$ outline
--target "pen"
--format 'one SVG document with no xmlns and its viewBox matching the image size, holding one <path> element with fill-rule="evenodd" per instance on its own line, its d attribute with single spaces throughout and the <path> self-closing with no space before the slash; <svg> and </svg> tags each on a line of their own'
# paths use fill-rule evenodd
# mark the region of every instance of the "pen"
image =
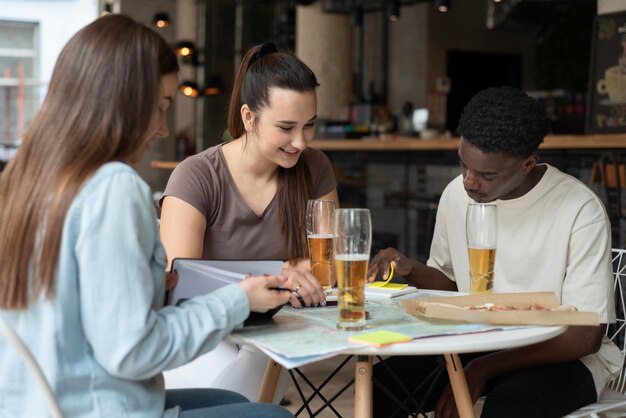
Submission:
<svg viewBox="0 0 626 418">
<path fill-rule="evenodd" d="M 337 301 L 330 301 L 326 300 L 321 303 L 322 304 L 317 305 L 305 306 L 305 304 L 304 300 L 300 297 L 298 297 L 298 301 L 301 303 L 302 307 L 309 308 L 322 307 L 337 306 Z"/>
<path fill-rule="evenodd" d="M 327 300 L 322 302 L 321 307 L 330 306 L 337 306 L 337 301 L 329 301 Z M 287 288 L 274 287 L 270 287 L 269 290 L 280 291 L 288 291 L 293 293 L 295 292 L 291 289 Z M 304 300 L 299 296 L 297 296 L 299 302 L 304 306 L 305 304 Z"/>
<path fill-rule="evenodd" d="M 283 291 L 294 292 L 294 290 L 288 288 L 274 287 L 270 287 L 269 290 L 279 291 Z"/>
</svg>

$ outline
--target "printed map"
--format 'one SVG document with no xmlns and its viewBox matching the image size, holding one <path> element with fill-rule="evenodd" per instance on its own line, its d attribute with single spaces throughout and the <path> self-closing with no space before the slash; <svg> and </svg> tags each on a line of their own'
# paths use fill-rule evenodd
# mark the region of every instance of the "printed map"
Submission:
<svg viewBox="0 0 626 418">
<path fill-rule="evenodd" d="M 366 305 L 369 319 L 366 330 L 349 332 L 336 329 L 338 307 L 321 307 L 296 309 L 289 307 L 284 308 L 274 316 L 272 321 L 267 324 L 244 327 L 234 332 L 231 338 L 234 342 L 251 343 L 259 348 L 280 364 L 287 368 L 296 367 L 330 357 L 348 349 L 363 345 L 347 341 L 350 335 L 378 329 L 382 329 L 411 335 L 414 339 L 435 336 L 470 333 L 506 328 L 506 327 L 481 324 L 469 324 L 430 320 L 418 318 L 406 313 L 401 305 L 395 301 L 368 301 Z M 428 297 L 434 296 L 429 291 L 404 296 L 407 298 Z"/>
</svg>

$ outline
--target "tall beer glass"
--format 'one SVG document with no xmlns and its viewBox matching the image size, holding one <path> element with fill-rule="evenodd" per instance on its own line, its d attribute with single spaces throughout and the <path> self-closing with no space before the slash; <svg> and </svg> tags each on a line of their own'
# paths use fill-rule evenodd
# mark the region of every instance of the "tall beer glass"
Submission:
<svg viewBox="0 0 626 418">
<path fill-rule="evenodd" d="M 355 330 L 363 329 L 366 324 L 365 313 L 365 288 L 372 237 L 371 217 L 368 209 L 336 209 L 335 213 L 334 230 L 334 249 L 338 289 L 338 298 L 339 316 L 337 325 L 338 329 Z"/>
<path fill-rule="evenodd" d="M 467 209 L 466 226 L 470 271 L 470 294 L 491 293 L 493 288 L 494 272 L 497 238 L 498 225 L 497 206 L 494 204 L 485 204 L 469 203 Z"/>
<path fill-rule="evenodd" d="M 306 223 L 307 239 L 309 251 L 311 268 L 312 273 L 325 290 L 330 290 L 334 284 L 333 263 L 333 227 L 335 204 L 334 200 L 324 200 L 316 199 L 308 201 L 307 206 Z"/>
</svg>

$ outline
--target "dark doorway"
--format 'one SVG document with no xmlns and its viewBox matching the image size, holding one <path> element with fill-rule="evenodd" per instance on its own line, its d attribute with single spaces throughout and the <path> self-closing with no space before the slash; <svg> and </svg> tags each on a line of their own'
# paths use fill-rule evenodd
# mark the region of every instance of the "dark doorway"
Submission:
<svg viewBox="0 0 626 418">
<path fill-rule="evenodd" d="M 500 54 L 449 50 L 447 54 L 447 76 L 451 82 L 451 88 L 447 100 L 446 123 L 446 129 L 455 132 L 463 108 L 475 93 L 489 87 L 497 87 L 506 85 L 521 88 L 522 59 L 520 55 L 514 54 Z"/>
</svg>

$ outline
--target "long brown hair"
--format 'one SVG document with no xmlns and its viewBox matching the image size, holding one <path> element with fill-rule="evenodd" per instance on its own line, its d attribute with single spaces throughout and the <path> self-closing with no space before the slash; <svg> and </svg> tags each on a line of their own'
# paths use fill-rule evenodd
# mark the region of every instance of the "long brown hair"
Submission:
<svg viewBox="0 0 626 418">
<path fill-rule="evenodd" d="M 232 138 L 242 137 L 246 132 L 240 112 L 241 106 L 246 103 L 254 114 L 270 105 L 270 88 L 275 87 L 291 90 L 301 93 L 313 90 L 319 85 L 315 75 L 309 67 L 293 55 L 277 51 L 271 42 L 252 47 L 245 55 L 238 71 L 229 103 L 227 124 Z M 308 256 L 306 236 L 303 232 L 303 225 L 306 213 L 306 205 L 309 195 L 307 170 L 301 160 L 289 170 L 278 166 L 278 190 L 279 220 L 282 236 L 286 246 L 289 260 Z"/>
<path fill-rule="evenodd" d="M 126 161 L 144 146 L 150 125 L 157 109 L 161 76 L 179 71 L 176 56 L 162 38 L 146 26 L 122 15 L 107 15 L 96 20 L 76 33 L 63 49 L 56 63 L 45 99 L 40 110 L 31 123 L 17 152 L 0 177 L 0 258 L 2 265 L 0 276 L 0 308 L 23 309 L 43 292 L 50 298 L 54 293 L 55 276 L 64 222 L 68 210 L 84 182 L 102 165 L 111 161 Z"/>
</svg>

